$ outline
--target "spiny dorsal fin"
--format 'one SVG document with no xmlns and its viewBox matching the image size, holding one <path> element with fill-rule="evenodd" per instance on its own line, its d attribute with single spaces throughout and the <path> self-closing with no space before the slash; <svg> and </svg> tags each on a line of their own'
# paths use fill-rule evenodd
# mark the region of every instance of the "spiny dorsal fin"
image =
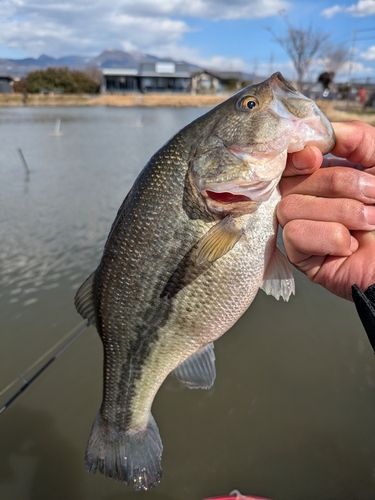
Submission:
<svg viewBox="0 0 375 500">
<path fill-rule="evenodd" d="M 214 383 L 216 375 L 215 360 L 214 347 L 213 343 L 209 343 L 203 348 L 191 356 L 181 364 L 174 370 L 170 373 L 174 376 L 188 387 L 192 389 L 210 389 Z"/>
<path fill-rule="evenodd" d="M 96 269 L 84 282 L 78 290 L 75 297 L 75 306 L 78 312 L 83 318 L 88 319 L 89 323 L 96 326 L 95 304 L 94 299 L 94 281 L 96 273 Z"/>
<path fill-rule="evenodd" d="M 206 262 L 213 262 L 224 255 L 231 250 L 243 235 L 243 232 L 237 228 L 232 217 L 227 216 L 208 231 L 198 243 L 197 252 L 197 258 L 200 265 Z"/>
<path fill-rule="evenodd" d="M 289 262 L 286 257 L 278 247 L 276 247 L 273 255 L 268 265 L 264 276 L 264 280 L 260 288 L 268 295 L 273 295 L 278 301 L 281 296 L 286 301 L 288 301 L 291 295 L 295 293 L 295 284 L 291 267 Z"/>
</svg>

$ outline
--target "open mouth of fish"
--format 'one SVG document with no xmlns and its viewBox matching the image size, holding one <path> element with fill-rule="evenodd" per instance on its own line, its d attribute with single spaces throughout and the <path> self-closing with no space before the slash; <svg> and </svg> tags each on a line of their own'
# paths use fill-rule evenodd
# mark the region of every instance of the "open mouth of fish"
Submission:
<svg viewBox="0 0 375 500">
<path fill-rule="evenodd" d="M 206 193 L 207 197 L 215 201 L 223 203 L 230 203 L 247 202 L 252 200 L 248 197 L 244 195 L 237 195 L 230 192 L 225 191 L 223 192 L 218 192 L 207 190 L 206 189 Z"/>
<path fill-rule="evenodd" d="M 250 183 L 228 183 L 208 184 L 200 189 L 204 197 L 212 201 L 224 204 L 233 204 L 255 202 L 259 202 L 268 200 L 277 184 L 279 182 L 279 178 L 269 180 L 257 180 Z"/>
</svg>

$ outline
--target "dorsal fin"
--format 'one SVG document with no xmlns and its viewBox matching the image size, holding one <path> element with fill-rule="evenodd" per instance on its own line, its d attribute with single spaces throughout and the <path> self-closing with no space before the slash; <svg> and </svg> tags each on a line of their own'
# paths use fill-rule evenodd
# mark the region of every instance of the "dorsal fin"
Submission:
<svg viewBox="0 0 375 500">
<path fill-rule="evenodd" d="M 95 303 L 94 288 L 94 282 L 96 273 L 96 269 L 84 282 L 78 290 L 75 297 L 75 306 L 78 312 L 83 318 L 87 319 L 91 325 L 96 325 Z"/>
<path fill-rule="evenodd" d="M 204 389 L 210 389 L 214 383 L 216 375 L 214 347 L 213 343 L 209 343 L 182 363 L 174 370 L 170 373 L 190 388 L 193 389 L 199 388 Z"/>
<path fill-rule="evenodd" d="M 231 250 L 243 235 L 242 229 L 237 228 L 232 217 L 231 216 L 227 216 L 211 228 L 201 239 L 198 244 L 197 251 L 197 257 L 199 264 L 207 262 L 213 262 L 224 255 Z"/>
</svg>

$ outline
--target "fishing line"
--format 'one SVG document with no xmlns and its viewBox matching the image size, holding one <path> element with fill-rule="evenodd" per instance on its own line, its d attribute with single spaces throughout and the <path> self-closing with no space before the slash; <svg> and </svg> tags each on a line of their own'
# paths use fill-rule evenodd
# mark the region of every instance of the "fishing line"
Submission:
<svg viewBox="0 0 375 500">
<path fill-rule="evenodd" d="M 48 367 L 87 329 L 89 325 L 89 321 L 85 321 L 72 329 L 26 369 L 22 374 L 7 386 L 0 392 L 0 397 L 4 394 L 20 380 L 23 382 L 23 386 L 16 392 L 13 395 L 0 409 L 0 414 L 7 409 L 12 402 L 44 371 Z M 63 344 L 60 348 L 37 372 L 27 381 L 24 376 L 34 368 L 50 354 L 61 345 Z"/>
</svg>

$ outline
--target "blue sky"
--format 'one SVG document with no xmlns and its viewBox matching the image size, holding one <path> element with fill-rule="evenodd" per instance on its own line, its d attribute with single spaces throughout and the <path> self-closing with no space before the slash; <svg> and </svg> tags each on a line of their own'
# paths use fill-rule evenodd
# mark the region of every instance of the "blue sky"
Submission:
<svg viewBox="0 0 375 500">
<path fill-rule="evenodd" d="M 371 78 L 375 83 L 375 0 L 302 1 L 288 0 L 111 0 L 0 0 L 0 58 L 37 57 L 44 54 L 56 57 L 73 54 L 92 56 L 108 48 L 127 50 L 136 50 L 160 56 L 186 60 L 208 68 L 225 70 L 235 69 L 267 76 L 273 71 L 280 70 L 287 78 L 295 78 L 295 73 L 289 57 L 282 48 L 274 41 L 268 28 L 281 37 L 286 30 L 285 15 L 294 27 L 304 29 L 311 25 L 315 31 L 330 35 L 330 42 L 335 46 L 340 46 L 352 53 L 351 78 Z M 314 78 L 325 67 L 324 54 L 313 63 L 310 76 Z M 346 80 L 349 69 L 348 62 L 337 75 L 337 80 Z"/>
</svg>

